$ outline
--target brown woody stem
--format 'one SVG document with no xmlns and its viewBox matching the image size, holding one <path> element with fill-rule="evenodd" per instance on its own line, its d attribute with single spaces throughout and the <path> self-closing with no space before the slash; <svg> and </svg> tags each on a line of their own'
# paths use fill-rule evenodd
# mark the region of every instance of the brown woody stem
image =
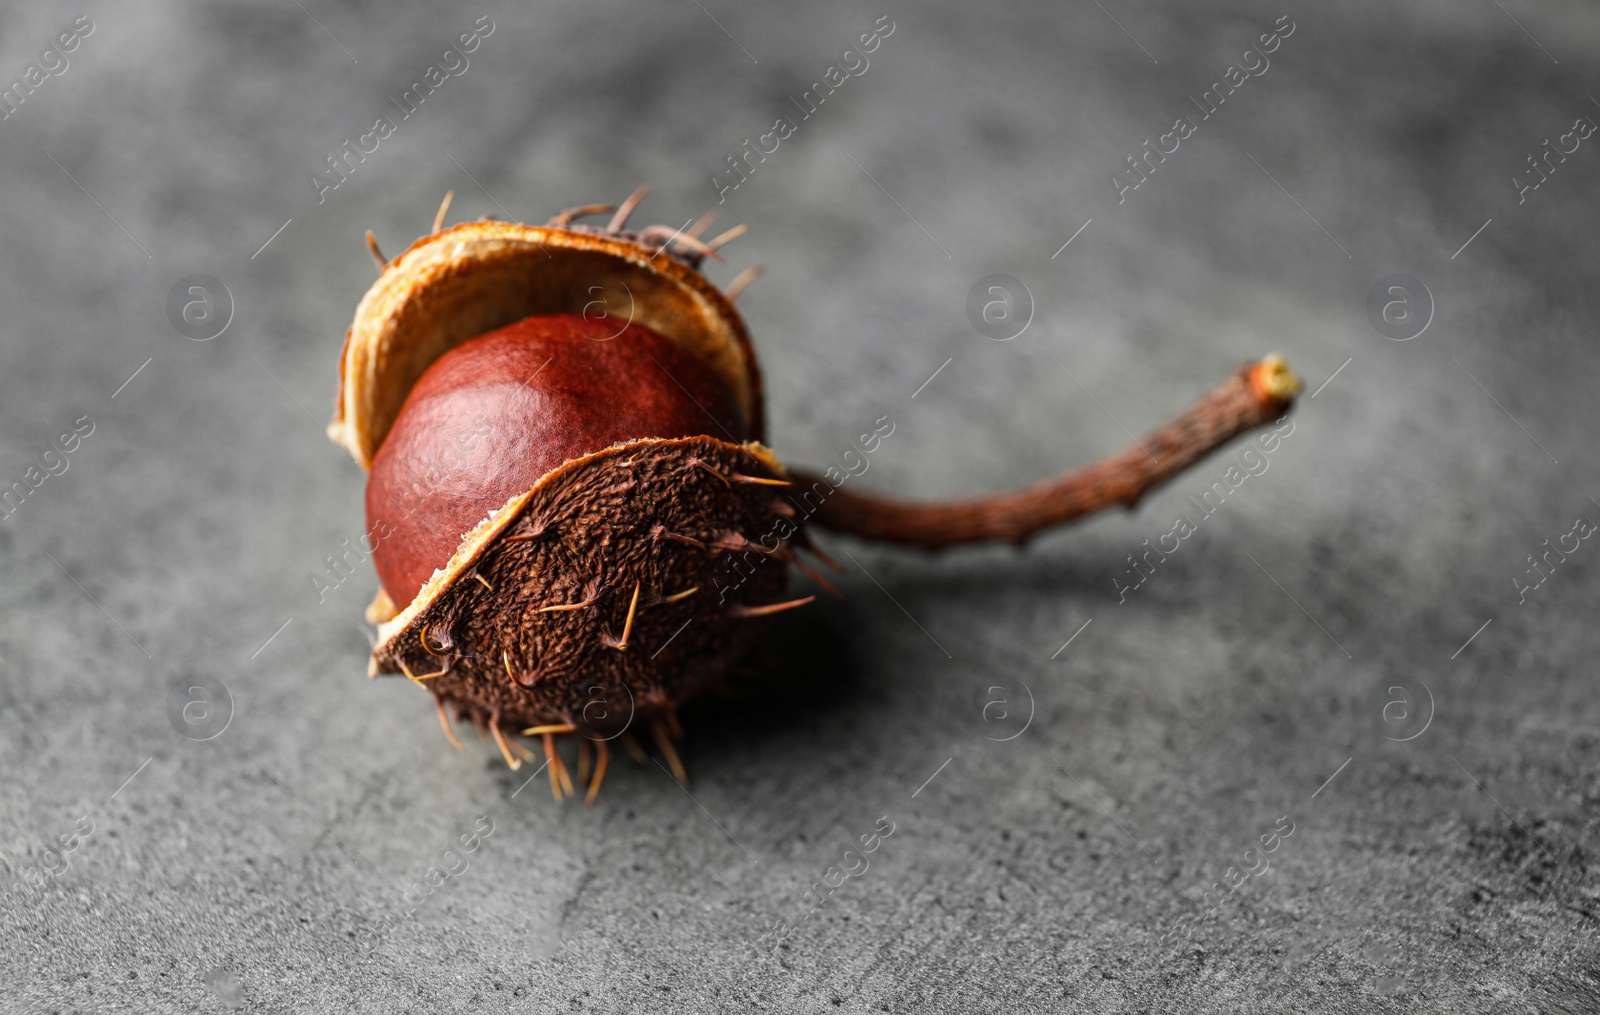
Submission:
<svg viewBox="0 0 1600 1015">
<path fill-rule="evenodd" d="M 1126 450 L 1069 473 L 1023 489 L 977 498 L 917 504 L 836 488 L 818 476 L 801 471 L 792 474 L 798 488 L 831 490 L 810 519 L 826 528 L 864 538 L 936 549 L 953 544 L 986 541 L 1022 542 L 1048 528 L 1118 504 L 1133 508 L 1145 493 L 1195 463 L 1240 434 L 1285 415 L 1302 385 L 1280 357 L 1273 355 L 1244 367 L 1177 417 Z"/>
</svg>

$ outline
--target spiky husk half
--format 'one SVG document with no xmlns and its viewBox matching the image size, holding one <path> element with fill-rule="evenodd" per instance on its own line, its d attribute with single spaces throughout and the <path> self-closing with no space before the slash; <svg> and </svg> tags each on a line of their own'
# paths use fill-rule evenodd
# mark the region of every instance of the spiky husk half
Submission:
<svg viewBox="0 0 1600 1015">
<path fill-rule="evenodd" d="M 564 724 L 601 739 L 683 702 L 723 675 L 752 642 L 762 610 L 782 598 L 791 544 L 802 537 L 792 509 L 775 488 L 786 480 L 764 447 L 697 438 L 630 441 L 563 464 L 479 524 L 406 610 L 380 628 L 370 673 L 405 673 L 468 716 L 511 730 Z"/>
</svg>

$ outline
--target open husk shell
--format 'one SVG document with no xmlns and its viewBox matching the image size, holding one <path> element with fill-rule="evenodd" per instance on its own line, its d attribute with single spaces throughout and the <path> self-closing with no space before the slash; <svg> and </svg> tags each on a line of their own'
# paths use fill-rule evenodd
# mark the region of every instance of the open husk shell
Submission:
<svg viewBox="0 0 1600 1015">
<path fill-rule="evenodd" d="M 482 221 L 459 224 L 422 238 L 386 264 L 380 276 L 360 302 L 341 355 L 338 392 L 328 434 L 367 470 L 417 379 L 442 354 L 472 338 L 536 314 L 583 313 L 600 299 L 611 317 L 649 327 L 702 359 L 716 371 L 741 407 L 752 439 L 765 438 L 761 376 L 745 326 L 729 300 L 697 271 L 664 248 L 643 245 L 623 236 L 587 230 Z"/>
</svg>

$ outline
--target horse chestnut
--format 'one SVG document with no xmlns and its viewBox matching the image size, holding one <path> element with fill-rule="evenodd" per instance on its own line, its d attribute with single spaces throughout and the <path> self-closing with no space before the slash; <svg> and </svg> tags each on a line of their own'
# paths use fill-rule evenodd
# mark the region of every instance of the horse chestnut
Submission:
<svg viewBox="0 0 1600 1015">
<path fill-rule="evenodd" d="M 806 525 L 929 548 L 983 540 L 1024 541 L 1046 528 L 1118 503 L 1131 508 L 1143 493 L 1233 438 L 1288 411 L 1300 383 L 1277 356 L 1244 367 L 1184 412 L 1125 452 L 1023 490 L 955 502 L 916 504 L 840 489 L 825 478 L 786 470 L 765 444 L 762 383 L 756 356 L 731 298 L 754 274 L 746 271 L 724 295 L 697 272 L 701 261 L 744 228 L 701 242 L 710 215 L 690 230 L 624 228 L 643 190 L 620 205 L 569 209 L 541 227 L 486 220 L 441 229 L 448 195 L 431 232 L 390 262 L 367 240 L 382 269 L 345 337 L 331 437 L 371 471 L 366 500 L 369 525 L 387 532 L 372 554 L 381 584 L 367 618 L 380 626 L 368 673 L 401 673 L 432 692 L 446 734 L 457 744 L 445 706 L 491 735 L 512 768 L 533 757 L 516 735 L 541 738 L 557 800 L 575 788 L 553 738 L 575 733 L 579 746 L 578 775 L 592 803 L 616 739 L 640 754 L 630 730 L 647 727 L 678 779 L 686 778 L 672 743 L 681 735 L 675 709 L 720 678 L 749 650 L 761 617 L 815 598 L 783 599 L 790 563 L 833 590 L 799 555 L 804 550 L 831 564 L 809 540 Z M 575 224 L 580 216 L 614 211 L 603 229 Z"/>
</svg>

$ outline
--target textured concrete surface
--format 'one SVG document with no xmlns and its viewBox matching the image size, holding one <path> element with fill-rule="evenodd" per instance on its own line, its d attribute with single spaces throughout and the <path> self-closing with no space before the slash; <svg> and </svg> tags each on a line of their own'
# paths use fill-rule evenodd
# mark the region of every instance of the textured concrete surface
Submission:
<svg viewBox="0 0 1600 1015">
<path fill-rule="evenodd" d="M 1592 1011 L 1600 1009 L 1595 549 L 1577 519 L 1600 521 L 1594 443 L 1598 141 L 1572 132 L 1578 117 L 1600 123 L 1600 17 L 1584 2 L 925 4 L 735 4 L 87 3 L 0 12 L 0 81 L 56 66 L 0 126 L 0 479 L 32 490 L 0 525 L 0 1000 L 3 1012 L 390 1011 Z M 425 229 L 444 190 L 456 189 L 453 217 L 528 217 L 654 185 L 644 217 L 675 226 L 717 202 L 711 174 L 782 115 L 795 129 L 722 205 L 724 221 L 753 223 L 712 279 L 767 265 L 742 302 L 767 370 L 773 442 L 787 461 L 825 466 L 881 414 L 897 424 L 859 484 L 931 497 L 1018 485 L 1123 446 L 1248 358 L 1280 350 L 1308 382 L 1291 435 L 1121 603 L 1128 568 L 1244 450 L 1230 448 L 1139 507 L 1012 548 L 921 555 L 831 539 L 847 598 L 784 616 L 734 695 L 688 714 L 692 798 L 654 766 L 618 765 L 594 809 L 558 805 L 476 739 L 455 753 L 417 687 L 366 679 L 365 570 L 318 600 L 309 576 L 362 532 L 362 475 L 323 435 L 341 335 L 374 271 L 360 239 L 369 226 L 391 254 Z M 980 337 L 966 318 L 968 289 L 994 272 L 1025 282 L 1036 308 L 1029 330 L 1007 343 Z M 1435 306 L 1428 330 L 1407 342 L 1379 335 L 1366 311 L 1373 283 L 1396 272 L 1422 280 Z M 221 336 L 194 342 L 168 322 L 168 290 L 192 272 L 223 280 L 235 307 Z M 805 120 L 796 98 L 885 14 L 895 26 L 860 71 Z M 483 14 L 495 29 L 409 118 L 391 102 Z M 1295 28 L 1209 118 L 1197 100 L 1284 14 Z M 321 203 L 311 173 L 386 115 L 395 129 Z M 1120 203 L 1112 175 L 1167 133 L 1184 116 L 1197 128 Z M 228 690 L 227 727 L 207 741 L 183 691 L 211 679 Z M 39 55 L 83 13 L 94 27 L 62 61 Z M 845 863 L 858 870 L 811 911 L 803 895 Z M 420 901 L 403 895 L 437 865 L 453 872 Z M 851 844 L 892 826 L 862 866 Z"/>
</svg>

